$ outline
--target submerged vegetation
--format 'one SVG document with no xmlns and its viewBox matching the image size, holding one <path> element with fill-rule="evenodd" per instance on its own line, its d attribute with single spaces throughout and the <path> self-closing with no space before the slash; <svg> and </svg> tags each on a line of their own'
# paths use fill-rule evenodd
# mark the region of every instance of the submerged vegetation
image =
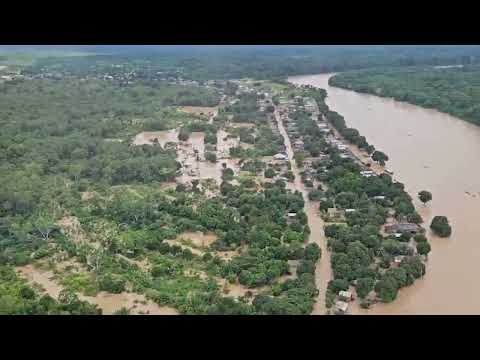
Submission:
<svg viewBox="0 0 480 360">
<path fill-rule="evenodd" d="M 449 224 L 447 217 L 443 216 L 435 216 L 432 221 L 430 227 L 438 236 L 443 237 L 449 237 L 451 234 L 452 230 L 450 225 Z"/>
</svg>

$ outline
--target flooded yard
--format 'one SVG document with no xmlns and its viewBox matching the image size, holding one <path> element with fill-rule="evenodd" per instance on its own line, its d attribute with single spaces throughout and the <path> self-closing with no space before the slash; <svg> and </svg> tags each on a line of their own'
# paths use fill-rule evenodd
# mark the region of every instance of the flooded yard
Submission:
<svg viewBox="0 0 480 360">
<path fill-rule="evenodd" d="M 160 306 L 153 302 L 146 299 L 144 295 L 124 292 L 119 294 L 113 294 L 104 292 L 100 292 L 97 296 L 93 297 L 83 295 L 79 296 L 81 300 L 84 300 L 97 305 L 101 308 L 104 315 L 111 315 L 122 308 L 130 309 L 131 314 L 158 315 L 178 315 L 179 313 L 173 308 L 166 306 Z"/>
<path fill-rule="evenodd" d="M 55 281 L 55 275 L 53 271 L 40 269 L 31 264 L 21 267 L 17 267 L 16 269 L 20 276 L 24 278 L 33 286 L 39 286 L 42 290 L 53 298 L 57 299 L 60 293 L 63 289 L 63 287 Z"/>
<path fill-rule="evenodd" d="M 218 239 L 218 237 L 213 233 L 209 233 L 205 234 L 201 232 L 185 232 L 177 236 L 177 241 L 186 240 L 190 240 L 192 244 L 196 246 L 205 248 L 208 247 Z"/>
<path fill-rule="evenodd" d="M 205 107 L 189 106 L 185 106 L 180 108 L 184 112 L 196 115 L 204 115 L 210 117 L 215 117 L 218 113 L 218 108 L 216 107 Z"/>
<path fill-rule="evenodd" d="M 178 143 L 178 132 L 177 128 L 172 130 L 159 131 L 149 132 L 143 132 L 136 135 L 133 141 L 133 145 L 152 145 L 156 139 L 163 148 L 166 143 L 171 142 Z"/>
<path fill-rule="evenodd" d="M 144 295 L 124 292 L 119 294 L 113 294 L 104 292 L 100 292 L 95 296 L 86 296 L 82 294 L 77 294 L 80 299 L 99 306 L 101 308 L 104 315 L 112 315 L 123 307 L 131 310 L 131 314 L 138 314 L 140 313 L 154 315 L 177 315 L 178 313 L 173 307 L 161 306 L 146 299 Z M 26 279 L 33 287 L 38 287 L 45 293 L 56 299 L 58 299 L 60 293 L 64 287 L 59 282 L 54 270 L 46 270 L 29 264 L 25 266 L 15 268 L 20 276 Z M 57 264 L 56 271 L 64 271 L 69 267 L 76 266 L 74 262 L 66 262 Z"/>
</svg>

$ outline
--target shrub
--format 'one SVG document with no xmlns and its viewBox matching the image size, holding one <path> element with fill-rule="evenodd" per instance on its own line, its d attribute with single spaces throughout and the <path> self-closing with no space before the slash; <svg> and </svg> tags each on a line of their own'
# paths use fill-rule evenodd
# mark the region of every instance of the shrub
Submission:
<svg viewBox="0 0 480 360">
<path fill-rule="evenodd" d="M 264 175 L 267 178 L 273 178 L 276 174 L 275 170 L 269 167 L 265 170 Z"/>
<path fill-rule="evenodd" d="M 416 234 L 414 237 L 414 239 L 417 244 L 422 242 L 426 242 L 427 240 L 426 236 L 422 234 Z"/>
<path fill-rule="evenodd" d="M 431 247 L 429 243 L 426 240 L 425 242 L 421 242 L 417 244 L 417 249 L 418 253 L 422 255 L 426 255 L 431 251 Z"/>
<path fill-rule="evenodd" d="M 336 293 L 340 291 L 344 291 L 348 290 L 349 286 L 349 282 L 347 280 L 343 279 L 335 279 L 328 282 L 328 289 L 333 292 Z"/>
<path fill-rule="evenodd" d="M 313 261 L 315 262 L 319 260 L 321 256 L 321 250 L 319 246 L 315 243 L 310 243 L 305 247 L 304 258 L 307 260 Z"/>
<path fill-rule="evenodd" d="M 432 221 L 430 227 L 438 236 L 443 237 L 449 237 L 451 234 L 451 226 L 449 225 L 447 217 L 443 216 L 435 216 Z"/>
<path fill-rule="evenodd" d="M 368 278 L 361 278 L 357 280 L 356 291 L 357 289 L 357 294 L 360 298 L 364 298 L 369 294 L 372 289 L 373 291 L 374 284 L 374 280 L 371 278 L 366 277 Z"/>
<path fill-rule="evenodd" d="M 205 155 L 205 159 L 210 162 L 215 163 L 217 160 L 216 154 L 212 152 L 206 152 Z"/>
<path fill-rule="evenodd" d="M 123 292 L 125 289 L 125 280 L 124 280 L 120 277 L 112 274 L 109 274 L 98 277 L 98 281 L 99 288 L 101 291 L 105 291 L 116 294 Z"/>
<path fill-rule="evenodd" d="M 313 274 L 315 273 L 315 264 L 313 261 L 309 260 L 302 260 L 299 264 L 297 268 L 297 276 L 299 276 L 302 274 L 308 273 Z"/>
</svg>

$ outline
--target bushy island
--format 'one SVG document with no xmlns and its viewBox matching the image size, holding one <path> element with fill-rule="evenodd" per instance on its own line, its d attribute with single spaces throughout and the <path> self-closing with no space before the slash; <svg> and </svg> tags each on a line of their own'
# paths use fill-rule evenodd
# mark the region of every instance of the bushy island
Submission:
<svg viewBox="0 0 480 360">
<path fill-rule="evenodd" d="M 438 236 L 443 237 L 449 237 L 451 234 L 452 230 L 450 225 L 449 224 L 447 217 L 443 216 L 435 216 L 432 221 L 430 227 Z"/>
<path fill-rule="evenodd" d="M 349 71 L 335 75 L 329 81 L 330 85 L 385 97 L 391 97 L 399 101 L 403 101 L 424 107 L 433 108 L 460 118 L 480 126 L 480 107 L 479 103 L 480 91 L 480 65 L 466 65 L 462 67 L 443 68 L 427 67 L 411 67 L 377 68 L 354 71 Z"/>
</svg>

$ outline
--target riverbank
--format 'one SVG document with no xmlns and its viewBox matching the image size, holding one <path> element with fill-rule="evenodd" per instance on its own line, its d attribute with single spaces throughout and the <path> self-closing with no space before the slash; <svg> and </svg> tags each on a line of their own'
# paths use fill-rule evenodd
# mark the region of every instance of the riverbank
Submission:
<svg viewBox="0 0 480 360">
<path fill-rule="evenodd" d="M 349 71 L 332 76 L 329 80 L 329 84 L 336 87 L 393 99 L 430 109 L 434 109 L 480 126 L 480 115 L 477 110 L 479 85 L 477 85 L 480 78 L 480 67 L 476 66 L 460 67 L 449 66 L 451 67 L 418 67 L 396 68 L 383 68 L 353 71 Z"/>
<path fill-rule="evenodd" d="M 427 225 L 431 222 L 433 215 L 447 215 L 454 231 L 449 239 L 436 238 L 428 229 L 427 234 L 433 249 L 429 257 L 427 274 L 422 280 L 400 291 L 397 299 L 391 304 L 378 304 L 365 314 L 480 314 L 480 292 L 475 275 L 480 269 L 475 257 L 480 249 L 480 244 L 475 240 L 480 232 L 480 225 L 476 219 L 480 209 L 480 173 L 472 166 L 476 161 L 476 154 L 480 153 L 480 129 L 474 125 L 440 112 L 393 100 L 328 86 L 328 80 L 333 74 L 296 77 L 289 79 L 294 83 L 311 85 L 328 90 L 327 106 L 345 116 L 348 125 L 357 128 L 374 146 L 382 148 L 390 157 L 388 164 L 397 179 L 405 184 L 406 189 L 413 197 L 415 206 Z M 425 206 L 418 201 L 416 193 L 427 188 L 433 193 L 433 201 Z"/>
</svg>

